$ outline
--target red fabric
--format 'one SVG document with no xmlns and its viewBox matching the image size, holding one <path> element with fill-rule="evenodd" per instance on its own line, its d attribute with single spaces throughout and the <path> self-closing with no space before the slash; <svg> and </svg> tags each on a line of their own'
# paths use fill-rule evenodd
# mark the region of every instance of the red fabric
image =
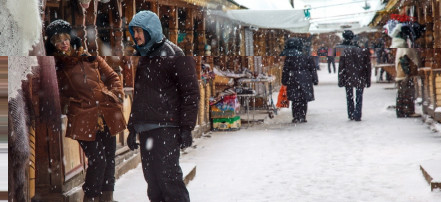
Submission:
<svg viewBox="0 0 441 202">
<path fill-rule="evenodd" d="M 287 95 L 287 90 L 286 86 L 282 85 L 280 89 L 277 102 L 276 107 L 279 108 L 289 108 L 289 101 Z"/>
</svg>

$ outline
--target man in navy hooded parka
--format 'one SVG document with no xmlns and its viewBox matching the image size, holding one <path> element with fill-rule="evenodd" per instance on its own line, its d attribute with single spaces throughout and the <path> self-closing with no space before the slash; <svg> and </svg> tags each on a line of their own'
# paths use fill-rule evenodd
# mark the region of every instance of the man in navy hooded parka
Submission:
<svg viewBox="0 0 441 202">
<path fill-rule="evenodd" d="M 196 74 L 195 62 L 192 56 L 185 56 L 182 50 L 163 36 L 160 20 L 155 13 L 148 11 L 140 11 L 133 18 L 129 25 L 129 30 L 136 44 L 137 55 L 149 57 L 140 57 L 136 72 L 133 103 L 128 125 L 129 133 L 127 144 L 131 150 L 137 149 L 136 136 L 139 135 L 143 173 L 148 185 L 147 193 L 150 201 L 175 201 L 184 202 L 189 201 L 189 194 L 184 184 L 182 171 L 179 165 L 180 148 L 190 147 L 192 143 L 192 136 L 191 132 L 195 126 L 197 117 L 199 98 L 199 86 Z"/>
</svg>

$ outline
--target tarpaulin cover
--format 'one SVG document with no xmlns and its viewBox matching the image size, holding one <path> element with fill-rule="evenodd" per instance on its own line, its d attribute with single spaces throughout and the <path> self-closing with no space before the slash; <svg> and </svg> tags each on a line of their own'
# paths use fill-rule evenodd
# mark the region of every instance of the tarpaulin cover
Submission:
<svg viewBox="0 0 441 202">
<path fill-rule="evenodd" d="M 305 18 L 304 10 L 228 10 L 225 14 L 220 11 L 214 11 L 210 12 L 211 14 L 218 15 L 229 18 L 233 20 L 241 22 L 247 25 L 252 26 L 259 28 L 270 29 L 282 29 L 290 31 L 296 33 L 305 33 L 309 31 L 310 24 L 309 19 Z"/>
</svg>

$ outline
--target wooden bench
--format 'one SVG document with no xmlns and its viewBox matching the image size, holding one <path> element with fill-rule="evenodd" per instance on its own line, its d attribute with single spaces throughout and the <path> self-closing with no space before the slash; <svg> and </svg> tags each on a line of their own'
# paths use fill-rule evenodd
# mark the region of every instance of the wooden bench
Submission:
<svg viewBox="0 0 441 202">
<path fill-rule="evenodd" d="M 376 74 L 377 76 L 377 73 L 378 69 L 382 69 L 386 71 L 389 75 L 391 75 L 393 81 L 396 76 L 396 73 L 395 64 L 376 64 L 378 65 L 374 65 L 375 76 Z M 378 80 L 377 81 L 378 83 Z"/>
<path fill-rule="evenodd" d="M 375 71 L 379 70 L 377 69 L 382 69 L 386 71 L 388 73 L 393 77 L 397 76 L 396 75 L 396 73 L 395 64 L 379 64 L 374 66 L 375 67 Z"/>
</svg>

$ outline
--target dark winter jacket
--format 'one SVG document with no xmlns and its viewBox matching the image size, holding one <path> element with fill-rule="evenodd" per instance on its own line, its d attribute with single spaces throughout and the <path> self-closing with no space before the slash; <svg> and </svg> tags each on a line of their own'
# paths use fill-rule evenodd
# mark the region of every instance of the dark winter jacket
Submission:
<svg viewBox="0 0 441 202">
<path fill-rule="evenodd" d="M 302 51 L 303 45 L 300 39 L 296 38 L 292 38 L 287 41 L 286 49 L 282 53 L 286 57 L 282 73 L 282 84 L 287 86 L 287 95 L 289 100 L 294 101 L 314 101 L 314 94 L 313 85 L 318 85 L 318 78 L 313 57 L 302 54 L 301 49 Z"/>
<path fill-rule="evenodd" d="M 190 129 L 195 128 L 198 111 L 199 97 L 199 85 L 196 74 L 195 61 L 193 57 L 189 56 L 180 56 L 178 57 L 141 57 L 139 61 L 136 73 L 134 97 L 128 128 L 132 132 L 142 132 L 135 129 L 140 125 L 152 124 L 169 125 Z"/>
<path fill-rule="evenodd" d="M 341 51 L 342 55 L 340 56 L 338 80 L 338 87 L 354 87 L 359 88 L 370 87 L 371 81 L 371 69 L 370 54 L 369 49 L 365 48 L 359 48 L 355 46 L 346 44 L 343 44 L 336 47 L 342 49 Z"/>
<path fill-rule="evenodd" d="M 147 54 L 147 56 L 183 56 L 185 55 L 181 48 L 180 48 L 176 45 L 165 38 L 163 38 L 163 40 L 158 43 L 154 44 L 151 49 Z M 141 56 L 141 53 L 138 51 L 137 50 L 134 54 L 134 56 Z M 134 48 L 135 48 L 136 51 L 136 45 Z"/>
<path fill-rule="evenodd" d="M 94 141 L 98 128 L 98 116 L 101 115 L 106 123 L 112 136 L 116 135 L 127 127 L 122 111 L 122 102 L 120 101 L 124 95 L 122 84 L 116 72 L 100 57 L 83 57 L 55 56 L 62 109 L 67 109 L 68 124 L 66 133 L 66 137 L 78 140 L 89 141 Z"/>
</svg>

